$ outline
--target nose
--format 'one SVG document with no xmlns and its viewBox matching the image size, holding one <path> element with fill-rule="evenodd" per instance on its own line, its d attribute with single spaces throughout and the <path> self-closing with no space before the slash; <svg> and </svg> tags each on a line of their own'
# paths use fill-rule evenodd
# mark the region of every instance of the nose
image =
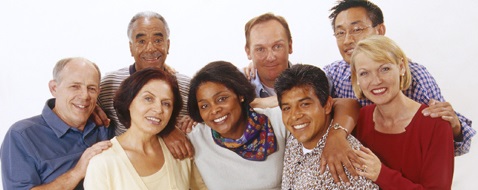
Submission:
<svg viewBox="0 0 478 190">
<path fill-rule="evenodd" d="M 212 112 L 211 111 L 212 115 L 214 115 L 220 112 L 221 111 L 221 107 L 220 106 L 212 105 L 212 110 L 211 108 Z"/>
<path fill-rule="evenodd" d="M 303 113 L 299 110 L 301 109 L 291 108 L 292 118 L 293 120 L 297 120 L 303 117 Z"/>
<path fill-rule="evenodd" d="M 163 109 L 162 102 L 158 102 L 160 103 L 155 104 L 153 108 L 153 111 L 160 114 L 163 113 Z"/>
<path fill-rule="evenodd" d="M 86 100 L 89 100 L 90 99 L 90 95 L 88 91 L 88 87 L 84 86 L 86 87 L 82 87 L 80 91 L 80 97 Z"/>
<path fill-rule="evenodd" d="M 146 46 L 146 51 L 151 52 L 156 50 L 156 48 L 153 43 L 152 41 L 149 41 Z"/>
<path fill-rule="evenodd" d="M 276 59 L 275 52 L 271 49 L 272 50 L 268 50 L 266 60 L 269 61 L 274 61 Z"/>
<path fill-rule="evenodd" d="M 381 83 L 382 81 L 381 77 L 377 74 L 374 74 L 372 79 L 372 83 L 373 85 L 377 85 Z"/>
<path fill-rule="evenodd" d="M 355 42 L 354 36 L 347 32 L 344 37 L 343 44 L 351 44 Z"/>
</svg>

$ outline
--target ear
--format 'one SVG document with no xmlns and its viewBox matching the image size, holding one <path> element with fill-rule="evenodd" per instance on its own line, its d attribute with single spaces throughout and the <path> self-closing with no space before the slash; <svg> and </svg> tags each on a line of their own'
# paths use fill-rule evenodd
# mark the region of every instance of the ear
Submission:
<svg viewBox="0 0 478 190">
<path fill-rule="evenodd" d="M 324 106 L 324 107 L 326 114 L 330 114 L 332 110 L 334 102 L 331 96 L 329 96 L 327 100 L 325 105 Z"/>
<path fill-rule="evenodd" d="M 250 53 L 250 48 L 246 46 L 245 45 L 245 49 L 248 59 L 248 60 L 252 60 L 251 51 Z"/>
<path fill-rule="evenodd" d="M 293 52 L 292 43 L 293 45 L 292 40 L 292 38 L 289 43 L 289 54 L 292 54 Z"/>
<path fill-rule="evenodd" d="M 404 61 L 405 61 L 402 57 L 402 59 L 399 64 L 400 73 L 399 71 L 400 75 L 401 75 L 405 73 L 405 68 L 404 63 L 405 65 Z"/>
<path fill-rule="evenodd" d="M 56 97 L 57 91 L 57 87 L 58 83 L 54 80 L 50 80 L 49 83 L 49 89 L 53 97 Z"/>
<path fill-rule="evenodd" d="M 378 31 L 378 34 L 381 35 L 385 35 L 386 31 L 386 27 L 384 23 L 380 24 L 376 26 Z"/>
<path fill-rule="evenodd" d="M 167 41 L 167 52 L 166 50 L 167 54 L 169 54 L 170 42 L 169 38 Z"/>
<path fill-rule="evenodd" d="M 134 57 L 133 53 L 133 49 L 132 46 L 133 46 L 132 42 L 129 42 L 129 47 L 131 56 Z"/>
</svg>

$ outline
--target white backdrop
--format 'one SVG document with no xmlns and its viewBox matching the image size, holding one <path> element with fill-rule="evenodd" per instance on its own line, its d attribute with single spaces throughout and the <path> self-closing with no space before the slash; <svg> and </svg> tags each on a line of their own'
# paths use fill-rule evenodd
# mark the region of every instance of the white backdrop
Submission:
<svg viewBox="0 0 478 190">
<path fill-rule="evenodd" d="M 216 60 L 230 61 L 241 68 L 249 64 L 244 49 L 244 25 L 250 18 L 266 12 L 272 12 L 285 17 L 288 21 L 292 32 L 294 53 L 290 57 L 290 61 L 312 64 L 321 67 L 334 61 L 340 59 L 328 18 L 329 10 L 336 2 L 332 0 L 321 1 L 311 0 L 296 1 L 236 0 L 227 1 L 213 0 L 146 1 L 130 0 L 121 1 L 107 0 L 100 1 L 88 0 L 73 2 L 55 0 L 1 0 L 0 5 L 0 57 L 2 62 L 0 72 L 0 142 L 10 126 L 17 120 L 39 114 L 46 100 L 51 97 L 47 86 L 54 64 L 61 58 L 73 56 L 83 56 L 97 63 L 103 74 L 132 64 L 133 60 L 129 53 L 126 29 L 130 18 L 137 12 L 147 10 L 155 11 L 163 15 L 168 22 L 171 30 L 171 45 L 167 63 L 177 70 L 190 76 L 207 63 Z M 475 13 L 478 1 L 468 0 L 455 1 L 435 0 L 416 1 L 412 0 L 395 1 L 375 0 L 374 2 L 381 7 L 384 13 L 388 36 L 395 40 L 413 60 L 426 66 L 436 79 L 446 99 L 451 102 L 454 108 L 471 119 L 477 119 L 478 113 L 472 109 L 478 106 L 473 97 L 477 91 L 478 82 L 472 77 L 478 70 L 474 62 L 478 41 L 478 14 Z M 478 143 L 474 142 L 470 153 L 456 158 L 453 189 L 477 189 L 478 167 L 475 161 L 478 154 Z"/>
</svg>

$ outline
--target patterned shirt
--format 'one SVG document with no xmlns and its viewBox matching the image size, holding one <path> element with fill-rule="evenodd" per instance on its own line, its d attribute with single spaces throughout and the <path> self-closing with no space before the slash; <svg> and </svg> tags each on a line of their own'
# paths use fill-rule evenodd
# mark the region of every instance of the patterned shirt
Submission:
<svg viewBox="0 0 478 190">
<path fill-rule="evenodd" d="M 126 128 L 120 123 L 118 117 L 114 108 L 113 100 L 116 92 L 119 88 L 122 81 L 123 81 L 132 74 L 136 71 L 134 63 L 133 65 L 129 66 L 107 74 L 101 81 L 100 85 L 101 91 L 98 97 L 98 103 L 105 113 L 110 118 L 115 129 L 114 134 L 116 136 L 121 134 L 125 132 Z M 181 110 L 179 114 L 179 118 L 183 116 L 188 115 L 187 110 L 187 104 L 189 89 L 190 80 L 192 80 L 187 76 L 182 74 L 176 73 L 175 75 L 177 79 L 181 96 L 183 100 L 183 105 Z"/>
<path fill-rule="evenodd" d="M 409 66 L 412 77 L 412 82 L 409 88 L 403 93 L 408 97 L 422 104 L 428 104 L 431 98 L 441 102 L 445 101 L 435 80 L 425 67 L 416 63 L 410 61 Z M 353 91 L 351 81 L 351 68 L 349 64 L 343 60 L 337 61 L 324 67 L 324 70 L 328 77 L 331 88 L 331 96 L 334 98 L 352 98 L 357 99 Z M 455 142 L 455 156 L 463 155 L 469 152 L 471 144 L 471 139 L 477 132 L 471 127 L 472 121 L 457 112 L 456 113 L 461 123 L 463 136 L 463 142 Z M 373 103 L 367 99 L 360 99 L 359 101 L 362 107 Z"/>
<path fill-rule="evenodd" d="M 328 135 L 328 129 L 326 134 L 320 139 L 316 147 L 311 152 L 303 154 L 303 145 L 291 134 L 287 139 L 284 162 L 284 166 L 282 180 L 282 189 L 285 190 L 292 189 L 296 190 L 309 189 L 364 189 L 368 190 L 373 189 L 379 189 L 379 187 L 371 181 L 362 176 L 360 176 L 355 180 L 345 167 L 345 172 L 350 181 L 350 185 L 348 186 L 344 183 L 340 183 L 340 186 L 334 183 L 332 175 L 327 167 L 323 174 L 319 174 L 320 163 L 320 159 L 323 149 L 325 146 L 325 142 Z M 347 140 L 353 149 L 358 149 L 362 144 L 354 137 L 352 135 L 348 135 Z"/>
</svg>

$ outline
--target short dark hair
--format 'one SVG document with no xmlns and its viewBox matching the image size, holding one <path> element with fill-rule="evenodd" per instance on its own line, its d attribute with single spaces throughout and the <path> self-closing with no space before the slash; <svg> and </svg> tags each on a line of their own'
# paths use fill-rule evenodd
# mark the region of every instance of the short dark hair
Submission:
<svg viewBox="0 0 478 190">
<path fill-rule="evenodd" d="M 193 120 L 199 122 L 203 122 L 203 119 L 201 118 L 198 105 L 198 101 L 196 96 L 199 86 L 207 82 L 212 82 L 221 84 L 225 86 L 229 89 L 233 91 L 238 97 L 243 95 L 244 101 L 241 106 L 244 115 L 248 115 L 246 113 L 250 103 L 254 100 L 255 96 L 254 86 L 249 82 L 246 78 L 232 63 L 224 61 L 216 61 L 208 64 L 198 71 L 192 79 L 190 83 L 190 87 L 188 96 L 188 100 L 187 104 L 189 115 Z"/>
<path fill-rule="evenodd" d="M 374 27 L 380 24 L 384 23 L 384 19 L 383 14 L 381 10 L 378 6 L 371 2 L 367 0 L 339 0 L 341 1 L 337 1 L 337 5 L 336 5 L 329 10 L 332 12 L 329 16 L 329 19 L 331 19 L 332 28 L 335 30 L 335 21 L 338 14 L 343 11 L 356 7 L 361 7 L 365 9 L 366 9 L 368 17 L 372 22 L 372 26 Z"/>
<path fill-rule="evenodd" d="M 276 80 L 274 87 L 277 95 L 279 106 L 282 106 L 281 98 L 284 92 L 290 90 L 294 87 L 305 87 L 310 86 L 314 91 L 320 102 L 323 107 L 326 103 L 329 96 L 329 85 L 328 80 L 324 71 L 319 68 L 315 66 L 302 64 L 296 64 L 289 68 L 284 71 Z"/>
<path fill-rule="evenodd" d="M 131 125 L 131 119 L 130 112 L 129 108 L 133 100 L 139 92 L 149 81 L 154 80 L 160 80 L 164 81 L 171 87 L 173 95 L 173 109 L 171 117 L 168 122 L 165 128 L 159 134 L 163 134 L 167 133 L 173 129 L 176 123 L 176 119 L 181 109 L 183 102 L 180 93 L 176 77 L 172 75 L 167 72 L 155 67 L 146 68 L 136 72 L 124 80 L 121 84 L 115 95 L 114 100 L 114 107 L 116 111 L 119 121 L 128 129 Z"/>
</svg>

